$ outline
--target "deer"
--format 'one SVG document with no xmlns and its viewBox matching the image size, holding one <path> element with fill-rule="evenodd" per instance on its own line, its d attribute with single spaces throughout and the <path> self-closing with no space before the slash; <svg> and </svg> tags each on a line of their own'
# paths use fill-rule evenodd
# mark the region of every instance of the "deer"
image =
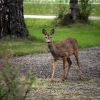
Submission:
<svg viewBox="0 0 100 100">
<path fill-rule="evenodd" d="M 62 81 L 65 81 L 67 79 L 70 68 L 72 64 L 72 62 L 70 58 L 71 55 L 74 55 L 76 59 L 78 67 L 79 74 L 79 78 L 82 79 L 82 75 L 80 66 L 78 56 L 78 44 L 77 40 L 71 37 L 65 39 L 61 42 L 54 44 L 53 45 L 52 39 L 52 35 L 53 35 L 55 31 L 53 28 L 48 35 L 47 31 L 44 29 L 42 29 L 42 32 L 45 36 L 46 42 L 50 51 L 52 56 L 53 56 L 53 67 L 51 79 L 51 82 L 54 81 L 54 72 L 55 74 L 57 60 L 62 60 L 63 62 L 63 76 Z M 67 71 L 65 71 L 66 67 L 66 62 L 68 62 L 68 67 Z"/>
</svg>

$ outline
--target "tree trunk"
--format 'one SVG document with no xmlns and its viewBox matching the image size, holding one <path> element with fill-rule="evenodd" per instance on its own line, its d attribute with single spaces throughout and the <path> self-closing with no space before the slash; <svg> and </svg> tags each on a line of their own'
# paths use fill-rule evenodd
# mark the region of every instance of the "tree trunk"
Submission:
<svg viewBox="0 0 100 100">
<path fill-rule="evenodd" d="M 23 0 L 1 0 L 0 3 L 0 39 L 7 35 L 8 35 L 12 38 L 25 37 L 29 39 L 31 39 L 29 35 L 29 33 L 26 26 L 24 19 L 23 12 Z"/>
<path fill-rule="evenodd" d="M 76 20 L 78 16 L 78 0 L 70 0 L 70 13 L 72 17 L 72 20 Z"/>
<path fill-rule="evenodd" d="M 78 0 L 70 0 L 70 7 L 69 12 L 65 15 L 64 16 L 62 20 L 66 25 L 68 22 L 73 22 L 77 20 L 78 18 L 79 13 L 78 8 Z"/>
</svg>

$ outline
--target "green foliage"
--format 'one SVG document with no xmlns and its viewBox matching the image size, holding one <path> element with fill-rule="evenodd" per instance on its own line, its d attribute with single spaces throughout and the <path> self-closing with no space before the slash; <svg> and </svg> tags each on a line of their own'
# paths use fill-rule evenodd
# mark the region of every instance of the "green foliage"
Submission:
<svg viewBox="0 0 100 100">
<path fill-rule="evenodd" d="M 59 4 L 59 5 L 58 18 L 63 18 L 63 14 L 64 16 L 67 12 L 67 6 L 66 5 L 62 5 L 62 3 Z"/>
<path fill-rule="evenodd" d="M 0 100 L 25 100 L 28 93 L 30 92 L 32 84 L 34 83 L 35 79 L 33 76 L 32 72 L 30 70 L 27 77 L 23 80 L 21 80 L 22 76 L 19 75 L 21 75 L 19 69 L 17 68 L 13 68 L 9 62 L 8 60 L 5 64 L 4 62 L 3 65 L 0 65 L 0 68 L 2 68 L 2 71 L 0 71 Z"/>
<path fill-rule="evenodd" d="M 58 16 L 54 21 L 55 26 L 58 26 L 63 25 L 61 26 L 68 24 L 68 21 L 67 23 L 64 19 L 63 21 L 64 15 L 65 15 L 69 12 L 68 11 L 67 5 L 63 5 L 62 2 L 60 2 L 58 11 L 58 15 L 56 16 Z"/>
<path fill-rule="evenodd" d="M 84 21 L 88 21 L 88 17 L 90 16 L 92 10 L 91 1 L 89 0 L 79 0 L 79 19 L 83 20 Z"/>
<path fill-rule="evenodd" d="M 92 8 L 91 15 L 94 16 L 100 16 L 100 4 L 94 4 L 90 6 L 92 6 Z"/>
</svg>

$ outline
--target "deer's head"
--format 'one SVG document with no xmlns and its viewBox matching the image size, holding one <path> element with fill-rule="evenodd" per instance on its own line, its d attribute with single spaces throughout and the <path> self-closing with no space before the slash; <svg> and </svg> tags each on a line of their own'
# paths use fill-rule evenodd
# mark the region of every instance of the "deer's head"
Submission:
<svg viewBox="0 0 100 100">
<path fill-rule="evenodd" d="M 42 32 L 45 36 L 46 41 L 48 44 L 52 43 L 52 33 L 53 35 L 55 31 L 56 30 L 52 29 L 49 34 L 47 33 L 45 29 L 42 29 Z"/>
</svg>

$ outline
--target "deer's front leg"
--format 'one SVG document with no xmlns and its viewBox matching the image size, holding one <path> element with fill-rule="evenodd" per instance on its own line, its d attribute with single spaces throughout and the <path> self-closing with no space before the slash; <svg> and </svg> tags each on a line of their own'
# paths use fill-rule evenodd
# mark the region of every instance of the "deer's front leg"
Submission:
<svg viewBox="0 0 100 100">
<path fill-rule="evenodd" d="M 52 72 L 51 83 L 54 79 L 54 75 L 56 68 L 56 61 L 57 60 L 53 59 L 53 70 Z"/>
</svg>

